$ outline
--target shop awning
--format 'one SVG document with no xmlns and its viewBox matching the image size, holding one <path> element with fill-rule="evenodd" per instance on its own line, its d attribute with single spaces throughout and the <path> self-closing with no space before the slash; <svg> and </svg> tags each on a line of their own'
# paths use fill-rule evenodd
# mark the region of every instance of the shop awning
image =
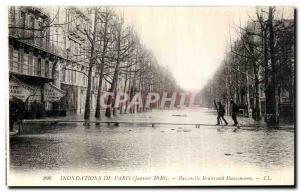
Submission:
<svg viewBox="0 0 300 192">
<path fill-rule="evenodd" d="M 11 100 L 14 96 L 15 97 L 23 101 L 24 102 L 27 100 L 33 100 L 40 101 L 41 99 L 41 89 L 39 86 L 31 85 L 28 84 L 23 82 L 13 75 L 10 75 L 9 84 L 9 97 Z"/>
<path fill-rule="evenodd" d="M 45 101 L 59 101 L 61 97 L 63 97 L 65 94 L 65 92 L 54 85 L 50 83 L 46 83 L 44 86 L 44 97 Z"/>
<path fill-rule="evenodd" d="M 33 83 L 33 84 L 26 83 L 15 76 L 14 75 L 10 75 L 9 83 L 9 87 L 10 95 L 9 93 L 10 98 L 15 97 L 22 100 L 23 102 L 36 100 L 37 102 L 41 102 L 41 95 L 44 94 L 44 101 L 50 101 L 48 102 L 59 101 L 65 94 L 65 92 L 54 85 L 50 83 L 45 83 L 44 86 L 37 85 Z"/>
</svg>

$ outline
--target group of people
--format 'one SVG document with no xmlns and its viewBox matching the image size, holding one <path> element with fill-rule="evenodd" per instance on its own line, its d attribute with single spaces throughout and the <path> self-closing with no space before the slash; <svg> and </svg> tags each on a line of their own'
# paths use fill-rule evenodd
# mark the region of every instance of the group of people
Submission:
<svg viewBox="0 0 300 192">
<path fill-rule="evenodd" d="M 224 117 L 225 113 L 225 107 L 219 100 L 217 107 L 218 116 L 217 117 L 217 125 L 220 125 L 221 121 L 223 120 L 226 126 L 227 124 L 228 126 L 228 123 Z M 237 115 L 239 111 L 238 105 L 232 100 L 230 101 L 231 109 L 231 115 L 233 122 L 234 120 L 234 125 L 232 126 L 236 126 L 238 125 L 237 116 Z"/>
</svg>

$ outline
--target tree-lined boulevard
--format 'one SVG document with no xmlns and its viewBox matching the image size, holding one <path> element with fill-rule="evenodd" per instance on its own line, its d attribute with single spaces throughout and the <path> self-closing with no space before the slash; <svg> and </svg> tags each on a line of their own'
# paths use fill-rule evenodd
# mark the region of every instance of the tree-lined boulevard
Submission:
<svg viewBox="0 0 300 192">
<path fill-rule="evenodd" d="M 234 23 L 228 27 L 231 36 L 223 56 L 214 74 L 204 82 L 196 81 L 199 86 L 195 91 L 182 86 L 184 81 L 189 82 L 194 76 L 186 69 L 189 64 L 167 65 L 152 44 L 144 40 L 145 36 L 137 25 L 131 25 L 124 16 L 125 8 L 100 6 L 78 7 L 58 7 L 12 6 L 9 10 L 9 109 L 8 181 L 9 185 L 82 185 L 122 186 L 149 185 L 169 186 L 210 185 L 294 185 L 295 151 L 295 130 L 296 26 L 296 10 L 290 7 L 256 7 L 254 15 L 250 15 L 246 23 Z M 177 52 L 162 51 L 170 60 L 179 59 L 193 52 L 192 58 L 186 58 L 187 62 L 194 61 L 193 66 L 194 73 L 201 76 L 208 72 L 211 66 L 205 62 L 218 58 L 215 52 L 202 61 L 197 58 L 198 51 L 205 54 L 211 44 L 204 39 L 202 44 L 180 49 L 179 39 L 193 42 L 204 37 L 199 31 L 205 28 L 218 31 L 213 26 L 194 24 L 188 34 L 197 36 L 193 39 L 180 30 L 185 27 L 191 28 L 185 21 L 199 21 L 195 11 L 213 11 L 222 15 L 221 8 L 180 8 L 168 7 L 163 14 L 177 13 L 176 19 L 158 18 L 175 25 L 178 41 L 174 42 Z M 167 29 L 165 34 L 156 34 L 154 30 L 148 32 L 161 38 L 157 45 L 163 46 L 172 31 Z M 175 75 L 175 69 L 179 68 L 183 75 Z M 153 7 L 150 12 L 155 15 L 158 8 Z M 216 19 L 203 17 L 210 20 L 217 23 Z M 219 47 L 227 42 L 217 42 Z M 183 17 L 191 11 L 190 17 Z"/>
</svg>

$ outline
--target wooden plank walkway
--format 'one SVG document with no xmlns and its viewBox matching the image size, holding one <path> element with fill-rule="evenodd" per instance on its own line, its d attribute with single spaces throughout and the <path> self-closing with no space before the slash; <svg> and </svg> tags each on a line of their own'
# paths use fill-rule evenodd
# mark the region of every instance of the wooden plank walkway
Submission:
<svg viewBox="0 0 300 192">
<path fill-rule="evenodd" d="M 54 119 L 36 119 L 30 120 L 26 119 L 28 120 L 23 120 L 23 123 L 28 123 L 32 124 L 45 123 L 55 124 L 60 123 L 83 123 L 84 125 L 91 124 L 115 124 L 113 125 L 118 126 L 121 124 L 148 125 L 155 127 L 155 125 L 168 125 L 187 126 L 196 126 L 194 127 L 199 128 L 202 126 L 207 126 L 230 127 L 237 127 L 235 126 L 225 126 L 212 124 L 194 123 L 181 123 L 161 122 L 141 121 L 97 121 L 89 120 L 91 121 L 79 120 L 74 120 Z M 251 124 L 249 125 L 239 125 L 239 127 L 258 127 L 255 125 Z"/>
</svg>

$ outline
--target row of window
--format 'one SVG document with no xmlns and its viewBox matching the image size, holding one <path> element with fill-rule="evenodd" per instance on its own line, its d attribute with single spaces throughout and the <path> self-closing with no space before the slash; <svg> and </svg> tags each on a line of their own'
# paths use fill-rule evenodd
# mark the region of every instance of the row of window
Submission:
<svg viewBox="0 0 300 192">
<path fill-rule="evenodd" d="M 77 30 L 77 29 L 81 30 L 85 30 L 89 31 L 91 30 L 91 26 L 88 23 L 83 17 L 76 13 L 71 10 L 68 11 L 70 12 L 66 12 L 66 16 L 68 25 L 68 29 L 71 30 Z"/>
<path fill-rule="evenodd" d="M 32 52 L 26 53 L 23 48 L 21 48 L 17 50 L 12 47 L 14 46 L 10 46 L 9 49 L 9 56 L 10 72 L 13 72 L 21 74 L 33 76 L 37 76 L 49 78 L 53 78 L 52 75 L 52 70 L 53 64 L 50 60 L 37 56 L 35 56 Z M 82 86 L 86 86 L 87 84 L 87 78 L 84 74 L 74 70 L 67 70 L 63 69 L 62 72 L 62 81 L 69 84 L 77 85 Z"/>
<path fill-rule="evenodd" d="M 87 86 L 87 81 L 88 83 L 87 76 L 80 72 L 68 69 L 63 69 L 62 72 L 62 81 L 65 83 L 75 85 L 83 86 Z M 99 77 L 92 76 L 92 89 L 94 90 L 98 90 L 99 86 Z M 107 85 L 106 81 L 103 81 L 103 84 L 102 89 L 105 90 L 106 90 L 108 86 Z"/>
<path fill-rule="evenodd" d="M 79 43 L 75 41 L 74 41 L 71 39 L 69 39 L 68 42 L 69 45 L 68 46 L 70 50 L 69 50 L 72 55 L 69 55 L 73 57 L 72 59 L 77 62 L 85 61 L 87 59 L 87 55 L 88 55 L 83 48 L 83 46 Z"/>
<path fill-rule="evenodd" d="M 38 57 L 37 57 L 31 52 L 27 53 L 23 51 L 25 50 L 21 48 L 21 49 L 17 50 L 12 47 L 9 48 L 10 70 L 12 72 L 19 73 L 21 74 L 35 76 L 39 76 L 48 78 L 52 78 L 52 66 L 53 66 L 52 62 L 44 58 Z"/>
<path fill-rule="evenodd" d="M 9 55 L 10 71 L 13 72 L 21 74 L 33 76 L 37 76 L 49 78 L 53 78 L 52 75 L 52 70 L 53 64 L 50 60 L 43 58 L 39 56 L 35 56 L 32 51 L 28 53 L 24 51 L 24 48 L 15 49 L 13 46 L 9 46 Z M 62 72 L 62 81 L 69 84 L 83 86 L 87 86 L 87 78 L 84 74 L 74 70 L 67 69 L 67 70 L 63 69 Z M 97 90 L 98 88 L 98 81 L 99 81 L 98 77 L 93 77 L 92 89 Z"/>
<path fill-rule="evenodd" d="M 75 70 L 67 69 L 62 69 L 62 81 L 65 83 L 75 85 L 83 86 L 87 86 L 87 78 L 84 74 L 79 72 Z"/>
<path fill-rule="evenodd" d="M 47 26 L 47 20 L 43 19 L 40 17 L 35 17 L 37 16 L 31 13 L 23 11 L 25 10 L 14 8 L 16 7 L 11 7 L 9 12 L 10 16 L 10 23 L 11 27 L 10 30 L 10 34 L 16 35 L 21 37 L 25 37 L 27 41 L 41 47 L 48 48 L 50 41 L 50 29 L 44 26 Z"/>
</svg>

